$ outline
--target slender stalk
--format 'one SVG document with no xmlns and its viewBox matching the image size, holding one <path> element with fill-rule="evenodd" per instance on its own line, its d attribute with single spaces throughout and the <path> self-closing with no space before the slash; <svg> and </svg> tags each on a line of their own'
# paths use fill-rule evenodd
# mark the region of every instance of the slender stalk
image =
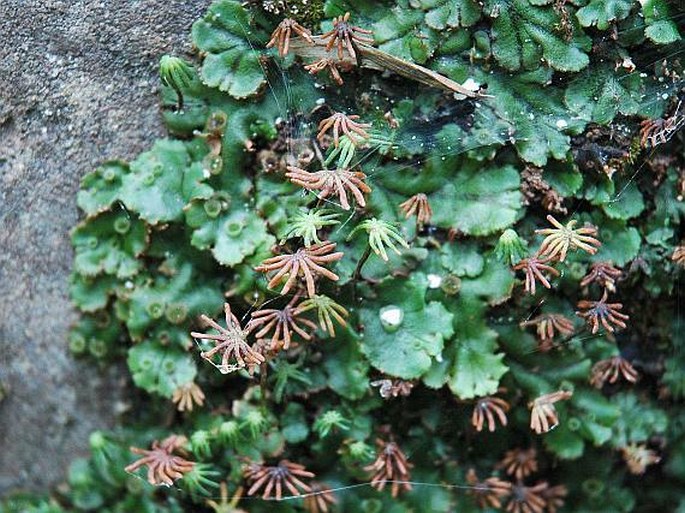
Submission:
<svg viewBox="0 0 685 513">
<path fill-rule="evenodd" d="M 371 249 L 370 245 L 367 245 L 366 249 L 360 258 L 357 265 L 353 275 L 353 281 L 357 281 L 361 279 L 361 275 L 362 269 L 365 263 L 368 259 L 371 253 Z"/>
<path fill-rule="evenodd" d="M 324 160 L 323 154 L 320 148 L 316 139 L 312 138 L 311 142 L 315 152 L 315 154 L 317 158 L 321 165 L 321 169 L 326 169 L 325 158 Z"/>
<path fill-rule="evenodd" d="M 267 371 L 268 367 L 266 361 L 260 365 L 260 382 L 259 382 L 261 393 L 261 399 L 262 407 L 266 409 L 267 407 L 267 390 L 268 392 L 267 383 Z"/>
<path fill-rule="evenodd" d="M 172 83 L 172 88 L 175 92 L 177 96 L 177 112 L 181 112 L 183 110 L 184 104 L 184 100 L 183 95 L 180 89 L 174 85 Z"/>
</svg>

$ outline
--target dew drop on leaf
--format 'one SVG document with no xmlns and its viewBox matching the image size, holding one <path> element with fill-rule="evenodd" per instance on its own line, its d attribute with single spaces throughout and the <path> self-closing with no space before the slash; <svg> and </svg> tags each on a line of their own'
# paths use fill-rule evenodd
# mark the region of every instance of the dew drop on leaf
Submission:
<svg viewBox="0 0 685 513">
<path fill-rule="evenodd" d="M 431 289 L 436 289 L 440 287 L 442 283 L 442 278 L 440 275 L 434 274 L 429 274 L 427 275 L 428 283 L 428 287 Z"/>
<path fill-rule="evenodd" d="M 397 331 L 403 322 L 404 316 L 404 311 L 399 307 L 395 305 L 389 305 L 380 309 L 379 314 L 380 321 L 382 326 L 385 331 L 391 333 Z"/>
</svg>

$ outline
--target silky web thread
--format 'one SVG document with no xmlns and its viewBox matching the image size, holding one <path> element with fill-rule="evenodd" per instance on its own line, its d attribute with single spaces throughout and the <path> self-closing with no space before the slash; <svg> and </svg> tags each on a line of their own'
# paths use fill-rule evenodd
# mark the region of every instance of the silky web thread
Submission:
<svg viewBox="0 0 685 513">
<path fill-rule="evenodd" d="M 490 490 L 491 488 L 485 483 L 478 485 L 474 485 L 450 483 L 438 483 L 419 481 L 385 480 L 381 480 L 374 483 L 370 481 L 328 488 L 327 490 L 308 492 L 299 495 L 283 496 L 280 500 L 274 497 L 266 498 L 258 496 L 235 495 L 226 497 L 227 501 L 235 500 L 246 501 L 279 502 L 284 502 L 322 495 L 328 493 L 343 492 L 349 490 L 372 487 L 376 484 L 408 484 L 414 487 L 436 488 L 460 490 Z M 145 483 L 146 486 L 154 488 L 166 488 L 192 497 L 196 499 L 208 499 L 210 500 L 221 499 L 220 495 L 208 495 L 190 492 L 176 485 L 168 486 L 163 484 L 155 486 L 151 484 L 138 474 L 131 472 L 126 472 L 131 476 Z"/>
</svg>

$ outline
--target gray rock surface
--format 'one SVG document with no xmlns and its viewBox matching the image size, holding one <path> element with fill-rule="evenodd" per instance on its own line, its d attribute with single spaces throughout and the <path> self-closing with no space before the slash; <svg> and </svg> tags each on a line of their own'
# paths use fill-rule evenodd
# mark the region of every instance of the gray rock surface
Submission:
<svg viewBox="0 0 685 513">
<path fill-rule="evenodd" d="M 38 1 L 0 0 L 0 386 L 8 390 L 0 405 L 0 495 L 21 488 L 42 489 L 61 481 L 72 458 L 87 453 L 87 437 L 92 430 L 113 425 L 125 375 L 121 369 L 103 369 L 71 359 L 67 347 L 67 329 L 76 317 L 69 301 L 67 283 L 72 257 L 68 233 L 80 217 L 74 201 L 80 178 L 97 164 L 109 158 L 133 158 L 163 132 L 157 104 L 157 61 L 163 53 L 187 54 L 190 50 L 190 26 L 208 6 L 209 0 L 105 0 Z"/>
</svg>

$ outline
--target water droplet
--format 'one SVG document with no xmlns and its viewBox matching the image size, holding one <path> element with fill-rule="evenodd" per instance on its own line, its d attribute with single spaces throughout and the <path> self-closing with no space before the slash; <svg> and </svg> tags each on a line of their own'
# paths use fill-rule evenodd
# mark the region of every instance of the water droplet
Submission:
<svg viewBox="0 0 685 513">
<path fill-rule="evenodd" d="M 480 84 L 473 79 L 473 78 L 469 77 L 462 85 L 462 87 L 471 91 L 476 91 L 480 88 Z"/>
<path fill-rule="evenodd" d="M 391 333 L 396 331 L 401 326 L 404 317 L 404 313 L 402 309 L 395 305 L 389 305 L 382 308 L 379 312 L 379 316 L 381 324 L 385 331 Z"/>
<path fill-rule="evenodd" d="M 442 277 L 436 274 L 429 274 L 427 275 L 428 283 L 428 288 L 433 289 L 439 288 L 441 286 L 442 282 Z"/>
</svg>

